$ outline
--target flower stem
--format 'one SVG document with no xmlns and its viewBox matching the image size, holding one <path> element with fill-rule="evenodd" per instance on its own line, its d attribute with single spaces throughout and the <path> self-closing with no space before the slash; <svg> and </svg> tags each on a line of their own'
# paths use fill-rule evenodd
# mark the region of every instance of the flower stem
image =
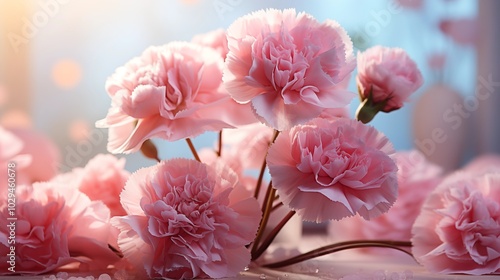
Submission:
<svg viewBox="0 0 500 280">
<path fill-rule="evenodd" d="M 262 165 L 260 170 L 254 194 L 254 198 L 258 199 L 259 194 L 266 167 L 267 163 L 266 161 L 266 157 L 265 157 Z M 274 143 L 274 142 L 279 134 L 279 131 L 275 129 L 274 134 L 272 140 L 270 144 Z"/>
<path fill-rule="evenodd" d="M 263 216 L 260 223 L 256 238 L 255 239 L 253 243 L 252 250 L 251 248 L 252 260 L 256 259 L 253 257 L 263 236 L 264 231 L 270 216 L 272 207 L 273 199 L 276 190 L 272 187 L 272 182 L 270 182 L 266 195 L 266 200 L 264 200 Z"/>
<path fill-rule="evenodd" d="M 389 248 L 401 251 L 411 256 L 411 253 L 399 247 L 411 247 L 412 245 L 410 241 L 402 241 L 380 240 L 355 240 L 351 241 L 341 242 L 325 246 L 291 258 L 281 261 L 264 265 L 264 267 L 271 268 L 278 268 L 290 265 L 311 259 L 333 253 L 349 249 L 368 247 L 376 247 Z"/>
<path fill-rule="evenodd" d="M 260 257 L 265 251 L 269 246 L 278 234 L 288 221 L 294 216 L 296 212 L 294 211 L 290 211 L 280 222 L 269 234 L 264 240 L 262 244 L 255 252 L 256 253 L 252 255 L 252 259 L 256 259 Z"/>
<path fill-rule="evenodd" d="M 195 148 L 190 138 L 186 138 L 186 140 L 191 151 L 195 159 L 199 162 L 201 162 L 201 161 Z"/>
<path fill-rule="evenodd" d="M 218 145 L 217 156 L 220 157 L 221 157 L 222 147 L 222 130 L 220 130 L 218 137 Z"/>
</svg>

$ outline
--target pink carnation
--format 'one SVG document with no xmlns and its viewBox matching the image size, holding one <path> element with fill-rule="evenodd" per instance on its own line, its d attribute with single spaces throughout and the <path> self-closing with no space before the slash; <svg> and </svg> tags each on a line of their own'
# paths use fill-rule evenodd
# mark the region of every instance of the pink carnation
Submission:
<svg viewBox="0 0 500 280">
<path fill-rule="evenodd" d="M 16 128 L 12 128 L 8 130 L 13 133 L 22 142 L 23 146 L 20 153 L 31 157 L 31 161 L 28 167 L 19 173 L 23 182 L 29 184 L 36 182 L 40 182 L 47 181 L 57 175 L 60 161 L 60 153 L 58 149 L 52 141 L 44 135 L 35 131 L 26 129 Z"/>
<path fill-rule="evenodd" d="M 380 46 L 376 46 L 358 54 L 357 63 L 358 68 L 357 83 L 360 95 L 362 100 L 371 99 L 375 105 L 379 104 L 383 105 L 380 111 L 389 112 L 401 108 L 403 104 L 409 97 L 413 93 L 423 84 L 423 78 L 416 64 L 407 54 L 403 49 L 397 48 L 388 48 Z"/>
<path fill-rule="evenodd" d="M 126 258 L 137 265 L 138 271 L 145 271 L 149 277 L 164 277 L 178 279 L 201 277 L 210 277 L 217 278 L 234 276 L 250 263 L 250 253 L 244 246 L 254 240 L 261 214 L 257 201 L 239 185 L 237 175 L 227 167 L 215 164 L 211 166 L 187 159 L 172 159 L 151 167 L 142 169 L 131 175 L 121 196 L 122 205 L 129 215 L 124 217 L 114 217 L 112 223 L 121 230 L 118 243 Z"/>
<path fill-rule="evenodd" d="M 337 22 L 328 20 L 321 24 L 309 14 L 299 13 L 292 9 L 282 10 L 269 9 L 252 13 L 236 20 L 227 30 L 229 50 L 226 60 L 223 81 L 230 94 L 237 102 L 244 103 L 250 102 L 257 117 L 263 122 L 280 131 L 308 121 L 318 116 L 326 108 L 337 108 L 346 106 L 351 101 L 353 94 L 337 87 L 355 68 L 352 43 L 346 32 Z"/>
<path fill-rule="evenodd" d="M 35 183 L 32 188 L 31 197 L 24 199 L 17 199 L 15 213 L 17 220 L 9 221 L 10 215 L 6 206 L 0 208 L 0 218 L 8 224 L 15 223 L 15 245 L 11 240 L 11 228 L 3 225 L 0 229 L 0 268 L 1 274 L 39 274 L 48 272 L 67 264 L 75 262 L 85 263 L 94 269 L 104 269 L 120 259 L 108 246 L 112 227 L 109 223 L 109 211 L 105 205 L 100 202 L 93 202 L 86 196 L 77 190 L 53 183 Z M 8 254 L 14 244 L 15 248 L 15 271 L 7 270 L 11 265 L 8 261 L 14 260 Z"/>
<path fill-rule="evenodd" d="M 468 173 L 456 173 L 449 176 L 426 200 L 412 230 L 413 236 L 412 241 L 413 245 L 412 252 L 416 259 L 430 271 L 436 273 L 463 273 L 476 275 L 500 272 L 500 173 L 492 173 L 475 176 Z"/>
<path fill-rule="evenodd" d="M 84 168 L 74 168 L 71 172 L 57 176 L 53 181 L 68 184 L 86 194 L 91 200 L 104 202 L 111 212 L 111 216 L 122 215 L 126 214 L 121 205 L 119 196 L 124 187 L 130 173 L 124 169 L 125 165 L 125 158 L 120 159 L 108 154 L 99 154 L 89 161 Z"/>
<path fill-rule="evenodd" d="M 24 180 L 20 171 L 24 172 L 31 163 L 32 161 L 32 155 L 22 153 L 24 146 L 22 139 L 21 139 L 10 131 L 0 127 L 0 168 L 5 171 L 0 172 L 0 181 L 1 179 L 0 188 L 1 186 L 0 193 L 2 195 L 7 188 L 8 172 L 7 172 L 9 163 L 11 166 L 10 168 L 16 172 L 16 184 L 26 183 L 22 181 L 30 181 L 28 180 Z M 0 204 L 1 205 L 4 201 L 1 201 Z"/>
<path fill-rule="evenodd" d="M 339 239 L 376 239 L 399 240 L 405 241 L 411 239 L 411 230 L 414 222 L 420 212 L 423 203 L 428 195 L 441 181 L 442 169 L 438 166 L 428 161 L 420 152 L 415 150 L 407 152 L 398 152 L 393 156 L 398 168 L 398 198 L 394 204 L 388 212 L 372 220 L 367 221 L 358 217 L 354 217 L 340 221 L 331 223 L 329 227 L 330 234 Z"/>
<path fill-rule="evenodd" d="M 500 172 L 500 155 L 494 154 L 486 154 L 477 157 L 470 161 L 462 170 L 470 173 L 480 175 L 485 173 L 496 172 Z"/>
<path fill-rule="evenodd" d="M 108 112 L 106 118 L 96 123 L 98 127 L 109 128 L 108 150 L 113 153 L 127 153 L 137 151 L 145 140 L 156 137 L 172 141 L 196 136 L 206 131 L 217 131 L 223 128 L 254 122 L 255 118 L 251 114 L 250 109 L 244 110 L 233 101 L 222 86 L 222 74 L 223 60 L 217 52 L 208 47 L 204 47 L 191 43 L 173 42 L 160 47 L 150 47 L 139 57 L 134 58 L 124 66 L 117 69 L 115 73 L 109 78 L 106 84 L 106 89 L 112 100 L 112 105 Z"/>
<path fill-rule="evenodd" d="M 192 42 L 204 46 L 210 47 L 214 49 L 219 52 L 222 58 L 225 59 L 228 52 L 228 45 L 226 33 L 225 29 L 218 29 L 206 33 L 197 35 L 192 38 Z"/>
<path fill-rule="evenodd" d="M 397 168 L 390 156 L 394 151 L 392 145 L 386 137 L 371 127 L 354 120 L 340 118 L 334 121 L 329 121 L 322 119 L 315 119 L 307 125 L 300 125 L 280 134 L 268 152 L 267 161 L 273 184 L 284 204 L 297 211 L 304 220 L 321 222 L 333 219 L 337 220 L 359 213 L 364 219 L 371 219 L 387 211 L 397 198 L 397 180 L 396 176 Z"/>
<path fill-rule="evenodd" d="M 234 154 L 234 156 L 238 157 L 242 164 L 243 168 L 250 169 L 260 169 L 265 159 L 268 149 L 273 137 L 273 129 L 270 128 L 260 123 L 256 123 L 251 125 L 243 126 L 234 130 L 224 130 L 223 135 L 223 142 L 225 145 L 228 152 Z"/>
</svg>

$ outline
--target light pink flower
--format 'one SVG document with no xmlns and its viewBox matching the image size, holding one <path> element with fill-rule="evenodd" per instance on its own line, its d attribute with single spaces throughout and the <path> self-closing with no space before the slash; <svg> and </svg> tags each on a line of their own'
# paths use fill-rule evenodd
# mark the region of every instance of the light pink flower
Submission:
<svg viewBox="0 0 500 280">
<path fill-rule="evenodd" d="M 500 172 L 500 155 L 494 154 L 486 154 L 477 157 L 470 161 L 467 165 L 462 168 L 463 171 L 479 175 L 486 173 L 495 172 Z"/>
<path fill-rule="evenodd" d="M 436 273 L 463 273 L 476 275 L 500 272 L 500 173 L 492 173 L 475 176 L 468 173 L 453 173 L 428 197 L 423 206 L 422 211 L 416 220 L 412 230 L 413 236 L 412 241 L 413 245 L 412 252 L 416 259 L 430 271 Z"/>
<path fill-rule="evenodd" d="M 131 175 L 121 196 L 122 205 L 129 215 L 124 217 L 114 217 L 111 222 L 121 230 L 118 243 L 126 258 L 136 265 L 139 271 L 145 271 L 149 277 L 165 277 L 177 279 L 200 277 L 211 277 L 215 278 L 235 276 L 250 262 L 250 253 L 244 246 L 254 239 L 261 215 L 257 201 L 239 185 L 237 175 L 226 166 L 216 165 L 211 166 L 187 159 L 172 159 L 151 167 L 142 169 Z"/>
<path fill-rule="evenodd" d="M 105 119 L 96 123 L 97 127 L 109 128 L 108 150 L 113 153 L 127 153 L 137 151 L 145 140 L 156 137 L 172 141 L 196 136 L 206 131 L 215 131 L 236 125 L 250 123 L 256 121 L 249 109 L 243 110 L 230 97 L 222 86 L 222 74 L 223 60 L 217 52 L 208 47 L 204 47 L 191 43 L 173 42 L 160 47 L 150 47 L 139 57 L 134 58 L 124 66 L 117 69 L 115 73 L 109 78 L 106 84 L 106 89 L 112 100 L 112 104 Z"/>
<path fill-rule="evenodd" d="M 309 14 L 299 13 L 292 9 L 281 10 L 269 9 L 255 12 L 238 19 L 227 30 L 229 51 L 226 60 L 223 81 L 230 94 L 237 102 L 244 103 L 250 102 L 257 117 L 263 122 L 280 131 L 308 121 L 317 116 L 326 108 L 337 108 L 346 106 L 352 100 L 352 93 L 336 87 L 355 67 L 352 42 L 346 32 L 337 22 L 328 20 L 321 24 Z"/>
<path fill-rule="evenodd" d="M 242 126 L 237 129 L 228 129 L 223 131 L 223 141 L 226 151 L 239 158 L 244 169 L 260 169 L 265 159 L 266 154 L 273 137 L 273 129 L 260 123 L 256 123 L 250 125 Z"/>
<path fill-rule="evenodd" d="M 104 269 L 120 259 L 108 246 L 112 227 L 109 223 L 109 211 L 105 205 L 100 202 L 93 202 L 86 196 L 77 190 L 53 183 L 34 183 L 31 194 L 28 199 L 17 199 L 16 204 L 15 215 L 16 219 L 15 224 L 15 273 L 8 270 L 10 258 L 7 254 L 13 244 L 9 227 L 3 225 L 0 229 L 0 268 L 1 274 L 39 274 L 48 272 L 67 264 L 75 262 L 84 263 L 91 269 Z M 4 221 L 11 217 L 7 206 L 0 208 L 0 218 Z"/>
<path fill-rule="evenodd" d="M 226 33 L 225 29 L 218 29 L 202 34 L 195 35 L 192 39 L 192 42 L 201 45 L 213 48 L 218 52 L 219 52 L 222 58 L 225 59 L 228 52 L 228 45 Z"/>
<path fill-rule="evenodd" d="M 72 187 L 77 189 L 87 195 L 92 201 L 102 201 L 111 210 L 111 216 L 122 215 L 126 214 L 121 205 L 119 196 L 124 187 L 127 180 L 130 175 L 129 172 L 124 169 L 125 165 L 125 158 L 120 159 L 108 154 L 99 154 L 90 160 L 84 168 L 74 168 L 71 172 L 60 175 L 53 179 L 54 182 L 64 183 Z"/>
<path fill-rule="evenodd" d="M 357 81 L 360 96 L 363 101 L 367 99 L 372 101 L 373 105 L 380 106 L 379 111 L 388 112 L 401 108 L 403 104 L 409 97 L 413 93 L 423 84 L 423 78 L 416 64 L 407 54 L 403 49 L 397 48 L 389 48 L 380 46 L 376 46 L 358 54 L 357 61 L 358 70 Z"/>
<path fill-rule="evenodd" d="M 30 183 L 47 181 L 57 175 L 61 156 L 59 150 L 51 140 L 44 135 L 33 130 L 18 128 L 10 128 L 9 130 L 21 140 L 23 144 L 23 147 L 19 154 L 30 155 L 32 160 L 26 169 L 19 173 L 23 183 L 32 184 Z"/>
<path fill-rule="evenodd" d="M 304 220 L 321 222 L 333 219 L 337 220 L 359 213 L 364 219 L 371 219 L 387 211 L 397 198 L 397 181 L 396 174 L 397 168 L 393 160 L 389 157 L 394 151 L 391 144 L 387 138 L 372 127 L 365 125 L 358 121 L 340 118 L 335 121 L 329 121 L 318 118 L 306 125 L 300 125 L 280 134 L 268 152 L 267 161 L 273 184 L 284 204 L 295 210 Z"/>
<path fill-rule="evenodd" d="M 351 218 L 336 222 L 332 222 L 329 227 L 330 235 L 340 239 L 376 239 L 399 240 L 405 241 L 411 239 L 411 229 L 416 218 L 419 214 L 423 203 L 428 195 L 441 181 L 442 169 L 438 166 L 428 161 L 420 152 L 414 150 L 406 152 L 398 152 L 393 156 L 398 168 L 398 198 L 389 211 L 372 220 L 367 221 L 356 216 Z"/>
</svg>

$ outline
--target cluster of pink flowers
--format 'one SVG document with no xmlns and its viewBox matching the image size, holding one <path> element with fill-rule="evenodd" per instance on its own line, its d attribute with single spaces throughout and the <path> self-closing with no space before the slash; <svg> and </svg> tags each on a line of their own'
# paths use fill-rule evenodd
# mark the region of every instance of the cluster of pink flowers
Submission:
<svg viewBox="0 0 500 280">
<path fill-rule="evenodd" d="M 128 267 L 141 277 L 192 278 L 218 278 L 235 276 L 253 261 L 257 261 L 285 222 L 295 214 L 305 221 L 343 220 L 349 227 L 334 223 L 331 231 L 355 232 L 366 238 L 412 239 L 414 256 L 430 270 L 442 272 L 489 273 L 499 270 L 500 243 L 496 241 L 499 235 L 500 179 L 496 169 L 486 169 L 483 162 L 473 164 L 468 170 L 444 180 L 441 170 L 416 152 L 396 152 L 387 138 L 368 123 L 377 113 L 397 110 L 424 83 L 417 66 L 402 49 L 377 46 L 357 54 L 357 83 L 361 104 L 355 119 L 351 119 L 346 107 L 355 95 L 347 89 L 356 61 L 352 43 L 345 30 L 336 21 L 319 22 L 310 15 L 290 10 L 269 9 L 256 12 L 237 19 L 229 28 L 195 36 L 191 42 L 175 42 L 149 48 L 117 70 L 105 84 L 112 104 L 106 116 L 95 125 L 109 129 L 108 149 L 112 154 L 141 151 L 160 162 L 129 174 L 125 169 L 125 161 L 110 155 L 98 155 L 85 166 L 60 175 L 55 168 L 60 156 L 51 148 L 43 149 L 43 156 L 30 149 L 29 139 L 23 142 L 22 133 L 0 129 L 0 165 L 16 162 L 19 170 L 33 169 L 19 177 L 16 238 L 16 273 L 29 274 L 44 273 L 74 263 L 93 268 Z M 173 141 L 186 139 L 195 159 L 159 160 L 152 138 Z M 220 136 L 213 149 L 196 150 L 190 139 L 207 131 L 218 132 Z M 4 227 L 0 228 L 1 269 L 6 272 L 9 231 Z M 273 216 L 279 207 L 289 209 L 282 223 Z M 5 221 L 9 214 L 4 201 L 0 205 L 0 215 Z M 269 232 L 265 230 L 268 220 L 279 225 Z"/>
</svg>

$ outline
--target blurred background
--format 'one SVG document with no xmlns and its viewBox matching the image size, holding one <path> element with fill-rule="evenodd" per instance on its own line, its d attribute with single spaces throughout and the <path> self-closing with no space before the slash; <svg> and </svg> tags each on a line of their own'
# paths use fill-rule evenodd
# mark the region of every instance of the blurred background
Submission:
<svg viewBox="0 0 500 280">
<path fill-rule="evenodd" d="M 500 9 L 499 0 L 328 0 L 293 1 L 287 0 L 246 1 L 240 0 L 157 0 L 143 1 L 121 0 L 0 0 L 0 124 L 7 127 L 20 127 L 31 128 L 43 133 L 55 142 L 60 149 L 63 171 L 83 165 L 96 154 L 106 152 L 107 130 L 94 128 L 94 122 L 105 117 L 110 101 L 104 89 L 105 81 L 115 70 L 150 46 L 180 40 L 189 41 L 194 35 L 229 26 L 237 18 L 253 11 L 265 8 L 294 8 L 311 14 L 319 20 L 333 19 L 339 22 L 349 33 L 358 51 L 377 44 L 404 48 L 420 67 L 426 82 L 405 107 L 389 114 L 379 114 L 371 124 L 388 136 L 397 150 L 419 149 L 433 161 L 451 171 L 477 154 L 500 152 L 499 98 L 500 74 L 497 52 L 500 41 L 499 30 L 500 20 L 494 16 Z M 162 158 L 191 155 L 184 141 L 177 143 L 155 140 Z M 127 155 L 127 168 L 131 171 L 155 163 L 138 154 Z M 212 146 L 216 135 L 208 133 L 193 140 L 197 147 Z M 355 99 L 350 106 L 352 116 L 360 101 Z M 350 90 L 356 92 L 355 78 L 351 78 Z"/>
</svg>

